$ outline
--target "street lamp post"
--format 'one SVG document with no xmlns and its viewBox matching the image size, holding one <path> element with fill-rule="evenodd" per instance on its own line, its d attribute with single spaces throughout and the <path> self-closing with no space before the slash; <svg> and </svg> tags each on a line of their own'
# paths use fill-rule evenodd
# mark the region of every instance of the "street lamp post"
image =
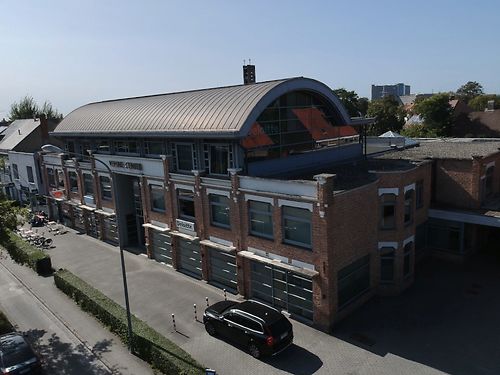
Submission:
<svg viewBox="0 0 500 375">
<path fill-rule="evenodd" d="M 118 231 L 118 244 L 120 253 L 121 267 L 126 308 L 128 331 L 128 346 L 129 352 L 132 352 L 132 326 L 128 292 L 128 287 L 126 273 L 122 236 L 120 228 Z M 88 151 L 89 155 L 93 160 L 102 164 L 106 168 L 110 175 L 113 188 L 113 193 L 116 221 L 119 228 L 119 221 L 120 217 L 119 210 L 119 206 L 117 201 L 118 197 L 118 190 L 116 182 L 116 173 L 112 171 L 110 167 L 100 159 L 94 157 L 89 149 Z M 63 153 L 81 157 L 86 155 L 65 151 L 54 145 L 48 144 L 41 147 L 42 151 L 53 153 Z"/>
</svg>

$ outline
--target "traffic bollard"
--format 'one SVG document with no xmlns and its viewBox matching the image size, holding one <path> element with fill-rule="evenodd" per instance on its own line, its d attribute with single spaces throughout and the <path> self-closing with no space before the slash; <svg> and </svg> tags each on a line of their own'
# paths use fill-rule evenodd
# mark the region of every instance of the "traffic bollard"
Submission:
<svg viewBox="0 0 500 375">
<path fill-rule="evenodd" d="M 209 301 L 207 296 L 206 299 L 205 297 L 207 308 L 209 305 Z"/>
<path fill-rule="evenodd" d="M 194 309 L 194 320 L 197 321 L 198 321 L 197 316 L 197 308 L 196 304 L 193 305 Z"/>
<path fill-rule="evenodd" d="M 176 329 L 176 325 L 175 318 L 174 314 L 172 314 L 172 318 L 174 331 L 178 331 Z"/>
<path fill-rule="evenodd" d="M 227 300 L 227 296 L 226 289 L 223 289 L 224 295 L 224 299 Z"/>
</svg>

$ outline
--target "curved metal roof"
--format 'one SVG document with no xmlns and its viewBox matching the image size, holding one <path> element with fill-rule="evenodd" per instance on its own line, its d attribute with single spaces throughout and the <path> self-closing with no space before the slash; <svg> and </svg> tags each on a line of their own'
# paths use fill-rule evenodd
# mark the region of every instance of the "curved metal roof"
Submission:
<svg viewBox="0 0 500 375">
<path fill-rule="evenodd" d="M 350 118 L 338 99 L 326 85 L 315 80 L 300 77 L 288 79 L 263 82 L 254 84 L 233 86 L 115 100 L 91 103 L 78 108 L 66 116 L 52 133 L 57 136 L 150 136 L 241 137 L 245 136 L 262 111 L 275 100 L 287 92 L 298 90 L 312 91 L 324 97 L 332 106 L 344 124 L 351 124 Z"/>
</svg>

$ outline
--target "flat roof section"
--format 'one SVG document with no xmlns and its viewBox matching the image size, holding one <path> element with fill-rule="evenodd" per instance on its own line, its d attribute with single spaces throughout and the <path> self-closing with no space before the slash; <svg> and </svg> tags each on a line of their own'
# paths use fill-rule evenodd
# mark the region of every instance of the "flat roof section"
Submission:
<svg viewBox="0 0 500 375">
<path fill-rule="evenodd" d="M 500 140 L 496 139 L 436 139 L 434 140 L 420 140 L 420 146 L 402 150 L 394 150 L 377 156 L 373 159 L 395 159 L 414 160 L 439 159 L 472 160 L 473 156 L 477 156 L 484 157 L 500 151 Z"/>
</svg>

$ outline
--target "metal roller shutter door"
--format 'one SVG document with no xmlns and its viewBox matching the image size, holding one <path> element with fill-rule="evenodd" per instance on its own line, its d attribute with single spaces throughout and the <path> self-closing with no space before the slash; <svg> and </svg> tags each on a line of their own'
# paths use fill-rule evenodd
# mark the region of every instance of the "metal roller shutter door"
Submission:
<svg viewBox="0 0 500 375">
<path fill-rule="evenodd" d="M 76 229 L 85 232 L 85 220 L 83 210 L 80 208 L 75 207 L 73 208 L 74 228 Z"/>
<path fill-rule="evenodd" d="M 104 218 L 103 222 L 104 226 L 104 234 L 105 240 L 113 243 L 118 244 L 118 231 L 116 223 L 116 219 L 113 217 L 111 218 Z"/>
<path fill-rule="evenodd" d="M 236 256 L 233 254 L 212 249 L 210 251 L 210 277 L 211 281 L 217 284 L 220 284 L 224 287 L 226 287 L 232 291 L 237 291 L 237 277 Z"/>
<path fill-rule="evenodd" d="M 313 317 L 312 286 L 312 280 L 311 278 L 283 268 L 253 261 L 251 264 L 251 296 L 266 302 L 279 309 L 287 310 L 291 314 L 312 321 Z"/>
<path fill-rule="evenodd" d="M 172 255 L 171 236 L 167 234 L 155 231 L 153 231 L 152 236 L 152 253 L 153 257 L 156 261 L 164 263 L 172 266 Z"/>
<path fill-rule="evenodd" d="M 201 279 L 202 275 L 201 252 L 200 246 L 197 242 L 193 242 L 182 239 L 179 239 L 178 243 L 179 245 L 179 258 L 180 262 L 179 266 L 179 270 L 190 275 L 195 277 Z"/>
</svg>

